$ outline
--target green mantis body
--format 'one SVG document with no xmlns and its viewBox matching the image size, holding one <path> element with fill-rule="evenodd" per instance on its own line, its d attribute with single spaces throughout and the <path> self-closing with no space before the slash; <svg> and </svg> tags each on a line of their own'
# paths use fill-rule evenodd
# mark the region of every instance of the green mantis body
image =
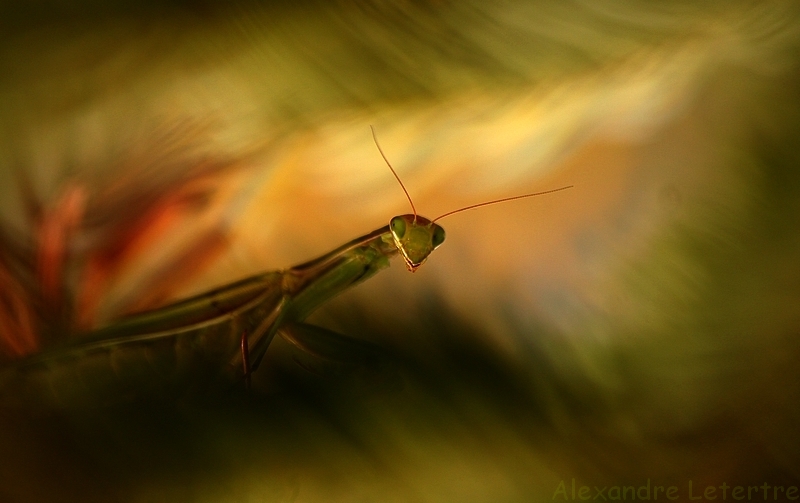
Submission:
<svg viewBox="0 0 800 503">
<path fill-rule="evenodd" d="M 353 240 L 321 257 L 287 269 L 260 274 L 159 309 L 133 316 L 96 331 L 65 347 L 52 349 L 20 361 L 0 371 L 0 404 L 40 404 L 69 406 L 92 405 L 137 398 L 142 394 L 154 398 L 170 399 L 187 394 L 203 394 L 216 390 L 229 389 L 232 384 L 250 380 L 250 373 L 257 369 L 276 334 L 305 352 L 325 360 L 353 361 L 374 351 L 373 346 L 303 322 L 311 312 L 328 300 L 389 266 L 389 260 L 399 253 L 410 272 L 414 272 L 445 239 L 445 231 L 434 221 L 457 212 L 485 205 L 562 190 L 569 187 L 482 203 L 446 213 L 432 220 L 419 216 L 403 184 L 381 150 L 384 158 L 406 194 L 414 213 L 393 217 L 390 224 Z"/>
<path fill-rule="evenodd" d="M 392 219 L 391 224 L 356 239 L 316 259 L 288 269 L 264 273 L 154 311 L 134 316 L 88 335 L 79 343 L 45 352 L 17 363 L 0 375 L 0 394 L 13 389 L 14 395 L 32 400 L 51 400 L 68 406 L 88 401 L 114 401 L 137 395 L 144 389 L 166 398 L 189 391 L 211 389 L 240 381 L 258 367 L 274 336 L 279 332 L 290 342 L 304 350 L 326 358 L 336 358 L 336 354 L 353 348 L 356 341 L 301 323 L 311 312 L 327 300 L 389 266 L 389 258 L 401 253 L 410 271 L 415 270 L 444 239 L 444 229 L 419 215 L 403 215 Z"/>
</svg>

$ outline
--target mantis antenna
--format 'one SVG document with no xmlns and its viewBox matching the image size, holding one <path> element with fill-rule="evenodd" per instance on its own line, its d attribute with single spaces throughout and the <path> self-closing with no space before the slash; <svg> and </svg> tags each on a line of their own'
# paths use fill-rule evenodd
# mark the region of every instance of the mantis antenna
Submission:
<svg viewBox="0 0 800 503">
<path fill-rule="evenodd" d="M 543 195 L 560 191 L 574 187 L 574 185 L 568 185 L 560 188 L 539 192 L 504 198 L 471 205 L 447 212 L 437 217 L 431 221 L 432 223 L 443 218 L 457 213 L 476 208 L 495 204 L 509 201 Z"/>
<path fill-rule="evenodd" d="M 374 141 L 381 155 L 393 174 L 403 190 L 411 206 L 414 217 L 414 223 L 417 219 L 417 214 L 414 203 L 401 179 L 400 178 L 385 155 L 378 141 L 374 127 L 370 125 Z"/>
<path fill-rule="evenodd" d="M 445 217 L 468 210 L 509 201 L 537 196 L 543 195 L 568 189 L 574 187 L 574 185 L 570 185 L 555 189 L 509 197 L 471 205 L 447 212 L 430 221 L 433 223 Z M 414 220 L 415 224 L 417 220 L 417 213 L 412 199 L 404 184 L 392 166 L 390 162 L 384 153 L 378 141 L 374 126 L 370 125 L 374 141 L 381 155 L 403 190 L 412 208 Z"/>
</svg>

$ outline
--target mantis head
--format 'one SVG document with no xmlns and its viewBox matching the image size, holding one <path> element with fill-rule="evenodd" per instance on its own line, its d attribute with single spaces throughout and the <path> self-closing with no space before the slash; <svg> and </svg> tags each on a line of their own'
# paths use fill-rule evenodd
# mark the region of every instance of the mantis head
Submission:
<svg viewBox="0 0 800 503">
<path fill-rule="evenodd" d="M 445 231 L 441 226 L 421 216 L 410 214 L 393 217 L 390 223 L 390 230 L 395 244 L 403 258 L 409 271 L 413 272 L 424 263 L 430 253 L 442 244 L 445 239 Z"/>
</svg>

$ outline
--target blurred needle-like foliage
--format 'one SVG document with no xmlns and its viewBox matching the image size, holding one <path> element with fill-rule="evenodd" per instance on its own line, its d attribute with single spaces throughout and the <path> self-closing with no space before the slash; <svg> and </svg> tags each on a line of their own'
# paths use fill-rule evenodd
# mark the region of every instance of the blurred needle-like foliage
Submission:
<svg viewBox="0 0 800 503">
<path fill-rule="evenodd" d="M 39 411 L 0 407 L 0 501 L 532 502 L 572 499 L 571 486 L 606 487 L 675 486 L 681 501 L 711 486 L 759 486 L 761 500 L 782 501 L 800 481 L 800 370 L 800 153 L 800 9 L 793 0 L 708 2 L 476 2 L 351 0 L 335 2 L 3 2 L 0 11 L 0 353 L 6 362 L 57 345 L 117 318 L 265 270 L 278 269 L 313 258 L 408 211 L 405 200 L 370 139 L 370 123 L 423 215 L 431 217 L 475 202 L 574 184 L 572 191 L 469 212 L 443 220 L 449 239 L 414 276 L 396 266 L 334 300 L 312 317 L 312 322 L 380 344 L 396 355 L 401 384 L 313 375 L 292 364 L 289 347 L 277 339 L 248 393 L 234 392 L 214 403 Z"/>
</svg>

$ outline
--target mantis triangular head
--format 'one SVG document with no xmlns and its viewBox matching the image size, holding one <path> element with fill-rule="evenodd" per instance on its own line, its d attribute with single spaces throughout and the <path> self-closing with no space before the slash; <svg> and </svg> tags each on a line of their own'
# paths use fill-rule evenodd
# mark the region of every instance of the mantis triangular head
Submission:
<svg viewBox="0 0 800 503">
<path fill-rule="evenodd" d="M 409 271 L 413 272 L 424 263 L 430 253 L 442 244 L 445 239 L 445 231 L 441 226 L 421 216 L 410 214 L 393 217 L 390 222 L 390 230 L 395 244 L 404 260 Z"/>
</svg>

